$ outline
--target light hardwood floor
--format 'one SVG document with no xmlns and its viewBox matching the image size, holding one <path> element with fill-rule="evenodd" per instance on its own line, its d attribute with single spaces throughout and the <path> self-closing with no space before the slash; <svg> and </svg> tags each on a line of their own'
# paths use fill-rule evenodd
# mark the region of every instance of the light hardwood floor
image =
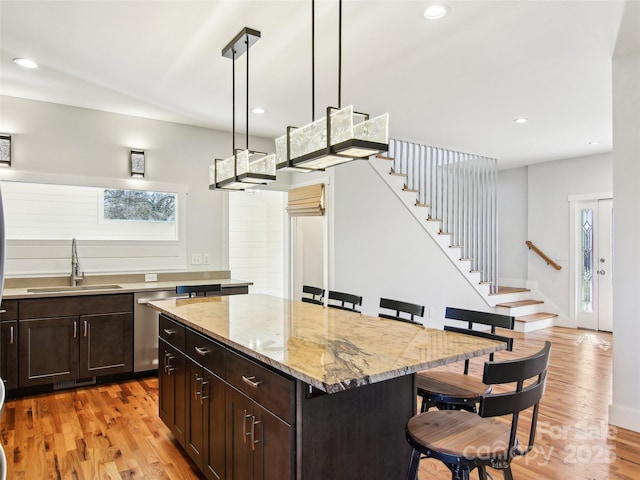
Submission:
<svg viewBox="0 0 640 480">
<path fill-rule="evenodd" d="M 157 416 L 158 406 L 157 379 L 151 378 L 10 400 L 6 404 L 0 427 L 0 440 L 8 457 L 8 478 L 17 480 L 50 479 L 198 479 L 202 478 Z M 515 333 L 514 353 L 500 352 L 498 359 L 522 356 L 537 350 L 547 338 L 554 343 L 546 393 L 541 406 L 536 447 L 527 457 L 516 459 L 513 464 L 514 475 L 517 480 L 566 479 L 621 479 L 630 480 L 640 478 L 640 434 L 607 426 L 607 408 L 611 398 L 611 334 L 554 328 L 524 335 Z M 451 478 L 448 472 L 438 461 L 426 460 L 420 466 L 420 480 Z M 469 374 L 481 375 L 482 361 L 476 359 Z M 460 364 L 440 368 L 460 370 Z M 500 473 L 492 472 L 495 478 L 502 478 Z"/>
</svg>

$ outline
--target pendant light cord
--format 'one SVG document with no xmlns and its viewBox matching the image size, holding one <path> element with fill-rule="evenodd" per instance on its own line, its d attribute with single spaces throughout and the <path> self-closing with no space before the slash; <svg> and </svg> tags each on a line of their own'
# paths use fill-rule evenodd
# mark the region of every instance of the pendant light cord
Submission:
<svg viewBox="0 0 640 480">
<path fill-rule="evenodd" d="M 312 97 L 312 121 L 315 121 L 315 0 L 312 0 L 312 26 L 311 30 L 312 40 L 311 44 L 312 44 Z"/>
<path fill-rule="evenodd" d="M 235 99 L 235 60 L 236 52 L 234 48 L 232 51 L 232 154 L 236 155 L 235 154 L 235 106 L 236 108 Z"/>
<path fill-rule="evenodd" d="M 249 52 L 250 48 L 249 43 L 249 39 L 248 34 L 245 38 L 245 42 L 247 46 L 246 51 L 246 112 L 246 142 L 245 146 L 246 150 L 249 150 Z"/>
<path fill-rule="evenodd" d="M 339 0 L 339 17 L 338 26 L 339 30 L 338 35 L 339 39 L 338 40 L 339 45 L 338 52 L 338 109 L 341 109 L 341 91 L 342 69 L 342 0 Z"/>
</svg>

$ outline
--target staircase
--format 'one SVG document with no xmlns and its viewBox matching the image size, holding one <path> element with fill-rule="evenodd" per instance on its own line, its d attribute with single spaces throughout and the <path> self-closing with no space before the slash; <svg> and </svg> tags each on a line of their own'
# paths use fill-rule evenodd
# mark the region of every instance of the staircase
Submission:
<svg viewBox="0 0 640 480">
<path fill-rule="evenodd" d="M 489 306 L 494 308 L 496 312 L 516 317 L 515 330 L 521 332 L 528 332 L 553 326 L 556 313 L 544 312 L 544 301 L 532 299 L 530 290 L 523 288 L 504 287 L 495 285 L 485 276 L 481 270 L 473 269 L 474 262 L 472 258 L 467 258 L 463 255 L 464 245 L 453 243 L 453 232 L 447 232 L 441 219 L 432 214 L 430 205 L 419 199 L 419 190 L 408 187 L 407 175 L 394 170 L 393 166 L 394 158 L 386 156 L 377 156 L 370 159 L 370 164 L 396 195 L 404 206 L 408 209 L 420 224 Z"/>
</svg>

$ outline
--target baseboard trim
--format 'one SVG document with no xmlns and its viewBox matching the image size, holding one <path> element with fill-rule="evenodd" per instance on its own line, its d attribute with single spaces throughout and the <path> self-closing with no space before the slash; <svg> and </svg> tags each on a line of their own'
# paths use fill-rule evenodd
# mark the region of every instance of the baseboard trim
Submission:
<svg viewBox="0 0 640 480">
<path fill-rule="evenodd" d="M 609 424 L 637 432 L 640 432 L 640 409 L 635 409 L 612 404 L 609 407 Z"/>
</svg>

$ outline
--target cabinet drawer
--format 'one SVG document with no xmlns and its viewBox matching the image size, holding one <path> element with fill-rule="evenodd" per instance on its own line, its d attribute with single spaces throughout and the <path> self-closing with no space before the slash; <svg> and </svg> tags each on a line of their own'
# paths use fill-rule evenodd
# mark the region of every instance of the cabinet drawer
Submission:
<svg viewBox="0 0 640 480">
<path fill-rule="evenodd" d="M 5 313 L 0 314 L 0 320 L 5 321 L 10 321 L 18 319 L 18 300 L 4 300 L 1 304 L 0 309 L 5 311 Z"/>
<path fill-rule="evenodd" d="M 58 317 L 76 315 L 85 315 L 109 313 L 118 313 L 133 312 L 133 294 L 105 294 L 103 295 L 77 296 L 43 298 L 35 299 L 26 299 L 20 300 L 19 312 L 19 319 L 35 319 L 53 317 Z"/>
<path fill-rule="evenodd" d="M 196 362 L 208 369 L 217 375 L 224 378 L 225 370 L 224 366 L 225 358 L 225 350 L 223 346 L 211 339 L 206 337 L 199 333 L 189 329 L 186 329 L 186 348 L 185 353 Z"/>
<path fill-rule="evenodd" d="M 159 315 L 159 336 L 171 345 L 184 352 L 185 346 L 186 328 L 181 324 L 172 320 L 164 315 Z"/>
<path fill-rule="evenodd" d="M 227 350 L 226 373 L 226 381 L 290 424 L 294 424 L 295 381 L 273 371 L 232 351 Z"/>
</svg>

